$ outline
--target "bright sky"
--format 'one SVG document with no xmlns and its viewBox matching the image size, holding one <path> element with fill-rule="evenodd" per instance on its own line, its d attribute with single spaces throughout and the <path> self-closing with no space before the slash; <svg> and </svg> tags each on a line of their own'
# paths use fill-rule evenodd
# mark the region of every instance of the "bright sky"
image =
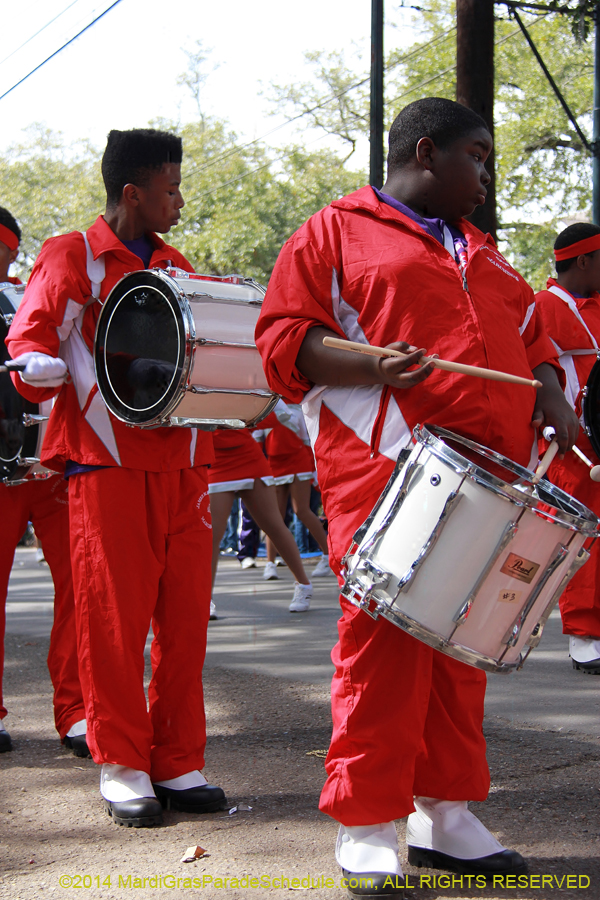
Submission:
<svg viewBox="0 0 600 900">
<path fill-rule="evenodd" d="M 246 139 L 261 137 L 284 118 L 268 116 L 268 100 L 259 94 L 273 81 L 285 84 L 311 78 L 302 53 L 309 50 L 357 49 L 356 69 L 368 70 L 370 55 L 370 0 L 303 0 L 300 4 L 284 0 L 123 0 L 113 10 L 1 101 L 0 152 L 24 138 L 23 129 L 38 121 L 72 139 L 86 138 L 102 148 L 109 128 L 143 127 L 155 116 L 184 121 L 194 117 L 195 106 L 186 87 L 177 85 L 177 77 L 187 69 L 185 50 L 194 50 L 198 38 L 211 51 L 209 65 L 215 66 L 204 89 L 204 112 L 227 119 L 235 131 Z M 0 96 L 110 5 L 113 0 L 21 0 L 17 3 L 3 3 L 0 55 Z M 385 50 L 406 45 L 415 39 L 410 27 L 414 13 L 401 7 L 401 0 L 386 0 Z M 293 130 L 288 125 L 266 140 L 279 146 L 292 138 Z"/>
</svg>

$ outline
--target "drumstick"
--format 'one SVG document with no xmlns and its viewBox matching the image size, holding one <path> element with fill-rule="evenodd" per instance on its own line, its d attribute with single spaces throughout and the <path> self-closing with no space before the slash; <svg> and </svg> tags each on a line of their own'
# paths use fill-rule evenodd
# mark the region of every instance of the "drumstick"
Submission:
<svg viewBox="0 0 600 900">
<path fill-rule="evenodd" d="M 600 482 L 600 465 L 594 465 L 590 459 L 575 445 L 573 445 L 572 449 L 575 454 L 590 468 L 590 478 L 596 482 Z"/>
<path fill-rule="evenodd" d="M 6 365 L 0 365 L 0 373 L 3 373 L 17 371 L 24 371 L 26 367 L 24 364 L 10 364 L 10 362 Z"/>
<path fill-rule="evenodd" d="M 550 444 L 540 462 L 531 481 L 532 484 L 537 484 L 546 472 L 559 449 L 557 441 L 553 439 Z"/>
<path fill-rule="evenodd" d="M 537 380 L 528 379 L 503 372 L 424 356 L 418 362 L 423 365 L 433 361 L 434 366 L 445 371 L 454 372 L 490 380 L 502 381 L 537 388 L 543 385 Z M 391 349 L 325 336 L 322 342 L 326 346 L 379 357 L 393 357 L 406 358 L 406 354 Z"/>
</svg>

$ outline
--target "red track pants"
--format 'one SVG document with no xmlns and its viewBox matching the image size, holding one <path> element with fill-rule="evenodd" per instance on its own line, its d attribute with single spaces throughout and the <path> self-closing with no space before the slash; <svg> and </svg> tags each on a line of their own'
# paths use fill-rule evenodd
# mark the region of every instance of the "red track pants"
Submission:
<svg viewBox="0 0 600 900">
<path fill-rule="evenodd" d="M 0 594 L 3 598 L 0 607 L 0 719 L 7 714 L 2 702 L 2 675 L 4 662 L 5 600 L 15 549 L 26 528 L 28 521 L 32 521 L 51 571 L 55 588 L 54 617 L 48 659 L 48 666 L 54 689 L 54 712 L 56 728 L 62 739 L 74 723 L 85 718 L 78 668 L 73 592 L 69 546 L 69 518 L 67 484 L 60 476 L 9 487 L 0 483 L 0 516 L 2 521 L 0 547 Z"/>
<path fill-rule="evenodd" d="M 600 637 L 600 541 L 596 541 L 592 548 L 590 558 L 570 582 L 559 601 L 564 633 L 571 635 Z M 568 453 L 564 460 L 555 459 L 548 471 L 548 477 L 555 484 L 587 506 L 600 517 L 600 484 L 591 481 L 589 476 L 590 470 L 574 453 Z M 600 463 L 585 435 L 581 432 L 576 443 L 596 466 Z"/>
<path fill-rule="evenodd" d="M 376 824 L 402 818 L 414 810 L 413 796 L 426 796 L 448 800 L 485 800 L 489 789 L 489 772 L 486 760 L 486 747 L 482 732 L 486 674 L 428 647 L 381 617 L 376 621 L 341 597 L 342 617 L 338 622 L 339 640 L 331 653 L 335 669 L 332 685 L 333 734 L 326 764 L 328 776 L 321 795 L 320 810 L 347 826 Z M 351 543 L 351 537 L 370 512 L 373 504 L 329 521 L 330 556 L 338 563 Z"/>
<path fill-rule="evenodd" d="M 88 746 L 96 763 L 116 763 L 149 773 L 154 781 L 173 778 L 204 766 L 205 722 L 202 683 L 210 599 L 211 529 L 205 467 L 158 473 L 112 467 L 80 474 L 69 479 L 72 560 L 82 687 L 86 709 Z M 144 691 L 144 650 L 151 623 L 154 635 L 151 654 L 153 674 L 149 688 L 149 710 Z"/>
</svg>

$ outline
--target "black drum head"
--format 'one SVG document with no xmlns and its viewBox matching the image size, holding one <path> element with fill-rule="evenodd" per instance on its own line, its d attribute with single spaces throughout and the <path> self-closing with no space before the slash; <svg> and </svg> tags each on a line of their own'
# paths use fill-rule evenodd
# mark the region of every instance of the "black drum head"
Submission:
<svg viewBox="0 0 600 900">
<path fill-rule="evenodd" d="M 582 406 L 585 425 L 593 448 L 596 455 L 600 457 L 600 360 L 597 360 L 593 366 L 588 379 L 586 390 Z"/>
<path fill-rule="evenodd" d="M 179 395 L 186 359 L 186 322 L 181 306 L 178 286 L 170 277 L 149 270 L 128 274 L 112 289 L 101 311 L 97 326 L 94 355 L 99 390 L 109 409 L 122 421 L 137 425 L 154 424 L 170 409 L 173 399 Z"/>
</svg>

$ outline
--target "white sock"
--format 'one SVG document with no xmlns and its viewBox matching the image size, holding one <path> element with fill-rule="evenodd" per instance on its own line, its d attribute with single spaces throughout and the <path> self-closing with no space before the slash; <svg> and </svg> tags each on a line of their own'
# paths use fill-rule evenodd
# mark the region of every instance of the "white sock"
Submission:
<svg viewBox="0 0 600 900">
<path fill-rule="evenodd" d="M 147 797 L 156 797 L 148 774 L 140 770 L 136 770 L 122 765 L 104 763 L 101 769 L 100 792 L 105 799 L 114 802 L 120 802 Z"/>
<path fill-rule="evenodd" d="M 398 855 L 398 844 L 396 830 L 394 822 L 364 826 L 348 826 L 340 825 L 337 840 L 335 853 L 337 862 L 342 868 L 354 873 L 369 872 L 379 872 L 402 876 L 402 871 Z"/>
<path fill-rule="evenodd" d="M 162 781 L 154 782 L 160 786 L 177 790 L 185 790 L 196 787 L 202 786 L 207 784 L 207 780 L 199 770 L 194 770 L 180 776 L 170 779 Z"/>
</svg>

